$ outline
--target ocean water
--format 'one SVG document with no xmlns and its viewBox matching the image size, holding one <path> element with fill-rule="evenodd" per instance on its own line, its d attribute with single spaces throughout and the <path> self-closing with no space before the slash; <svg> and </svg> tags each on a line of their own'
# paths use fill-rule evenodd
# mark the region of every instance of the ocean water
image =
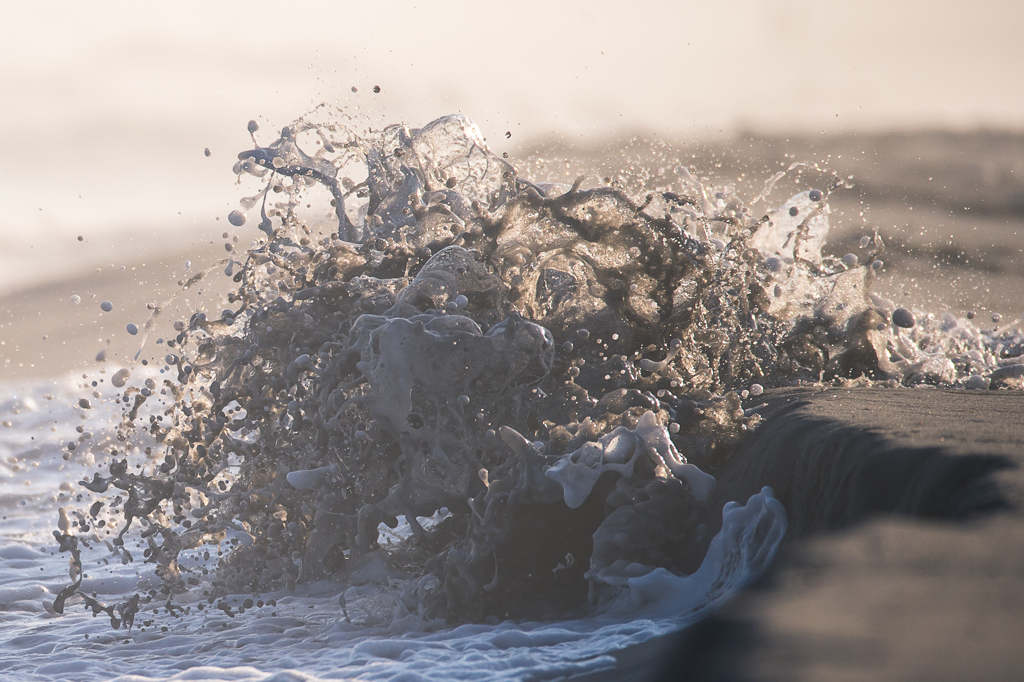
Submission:
<svg viewBox="0 0 1024 682">
<path fill-rule="evenodd" d="M 796 383 L 880 384 L 896 387 L 952 385 L 979 391 L 1022 386 L 1020 318 L 929 310 L 884 290 L 888 247 L 878 233 L 860 234 L 847 253 L 828 252 L 834 208 L 854 183 L 820 165 L 794 160 L 755 179 L 752 190 L 708 180 L 692 158 L 622 171 L 648 175 L 646 193 L 615 178 L 541 178 L 542 157 L 520 165 L 491 152 L 472 120 L 452 115 L 423 126 L 360 131 L 320 109 L 274 135 L 252 128 L 253 148 L 241 152 L 235 170 L 250 192 L 229 215 L 223 259 L 189 269 L 180 286 L 195 290 L 214 278 L 232 283 L 225 299 L 175 320 L 163 303 L 124 330 L 138 351 L 84 373 L 4 385 L 0 461 L 0 617 L 5 622 L 0 674 L 11 679 L 127 680 L 400 679 L 552 679 L 614 666 L 610 652 L 681 629 L 720 606 L 767 567 L 786 532 L 785 511 L 769 489 L 716 510 L 705 502 L 745 433 L 757 428 L 763 391 Z"/>
</svg>

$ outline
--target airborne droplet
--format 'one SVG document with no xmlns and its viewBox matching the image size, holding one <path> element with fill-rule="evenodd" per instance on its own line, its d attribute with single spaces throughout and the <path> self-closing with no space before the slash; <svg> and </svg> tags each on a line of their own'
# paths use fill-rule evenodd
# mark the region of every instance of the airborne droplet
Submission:
<svg viewBox="0 0 1024 682">
<path fill-rule="evenodd" d="M 138 326 L 133 323 L 129 323 L 126 328 L 129 334 L 132 335 L 136 335 L 138 332 Z"/>
<path fill-rule="evenodd" d="M 125 386 L 130 375 L 130 370 L 123 368 L 119 370 L 112 376 L 111 381 L 112 385 L 117 388 L 121 388 Z"/>
<path fill-rule="evenodd" d="M 911 328 L 915 326 L 916 322 L 912 312 L 904 308 L 897 308 L 892 314 L 892 321 L 894 325 L 904 328 Z"/>
<path fill-rule="evenodd" d="M 243 226 L 246 221 L 246 215 L 243 211 L 235 210 L 229 213 L 228 218 L 229 223 L 234 226 L 239 227 Z"/>
</svg>

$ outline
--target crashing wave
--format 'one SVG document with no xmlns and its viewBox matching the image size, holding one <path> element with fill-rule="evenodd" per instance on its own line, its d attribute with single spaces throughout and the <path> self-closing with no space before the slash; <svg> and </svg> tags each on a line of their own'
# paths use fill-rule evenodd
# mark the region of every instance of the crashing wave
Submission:
<svg viewBox="0 0 1024 682">
<path fill-rule="evenodd" d="M 125 412 L 106 472 L 82 484 L 97 495 L 118 491 L 107 507 L 126 519 L 111 542 L 121 548 L 134 521 L 164 583 L 142 598 L 256 592 L 326 577 L 350 585 L 372 583 L 392 589 L 393 614 L 450 621 L 544 617 L 649 606 L 695 613 L 718 603 L 767 566 L 785 530 L 785 512 L 767 488 L 744 505 L 708 506 L 713 479 L 760 416 L 742 401 L 769 386 L 805 381 L 966 382 L 1022 376 L 999 366 L 998 335 L 986 335 L 964 320 L 909 319 L 869 290 L 884 247 L 876 235 L 864 266 L 823 256 L 832 188 L 804 190 L 759 219 L 734 193 L 707 187 L 683 171 L 684 187 L 637 202 L 617 188 L 534 184 L 487 148 L 479 129 L 464 116 L 447 116 L 415 131 L 398 125 L 363 137 L 340 125 L 300 119 L 273 143 L 240 154 L 236 172 L 264 179 L 264 190 L 241 202 L 247 212 L 259 205 L 261 238 L 235 271 L 230 310 L 177 323 L 165 362 L 175 378 L 122 392 Z M 143 437 L 152 440 L 153 474 L 131 472 L 120 448 Z M 211 573 L 181 559 L 230 538 L 234 544 Z M 80 548 L 72 527 L 54 533 L 81 570 Z M 159 390 L 173 398 L 172 406 L 146 418 L 146 402 Z M 409 535 L 384 544 L 381 533 L 401 520 Z M 130 624 L 135 606 L 97 607 Z M 61 604 L 76 593 L 80 581 L 62 593 Z M 362 164 L 365 181 L 347 177 Z"/>
</svg>

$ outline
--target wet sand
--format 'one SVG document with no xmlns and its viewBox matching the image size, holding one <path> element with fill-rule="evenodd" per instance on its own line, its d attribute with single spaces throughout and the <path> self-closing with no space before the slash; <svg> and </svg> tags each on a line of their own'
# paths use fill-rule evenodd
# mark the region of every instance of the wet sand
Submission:
<svg viewBox="0 0 1024 682">
<path fill-rule="evenodd" d="M 768 573 L 715 616 L 680 634 L 617 653 L 618 669 L 574 680 L 801 680 L 1016 679 L 1024 661 L 1024 495 L 1024 393 L 1004 391 L 959 391 L 935 389 L 795 389 L 766 392 L 766 421 L 719 478 L 718 503 L 742 498 L 770 484 L 791 517 L 788 538 Z"/>
</svg>

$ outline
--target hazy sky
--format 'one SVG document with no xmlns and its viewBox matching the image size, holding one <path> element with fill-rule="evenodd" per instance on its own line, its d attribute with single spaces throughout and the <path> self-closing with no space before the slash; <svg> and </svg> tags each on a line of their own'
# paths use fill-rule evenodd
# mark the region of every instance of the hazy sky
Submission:
<svg viewBox="0 0 1024 682">
<path fill-rule="evenodd" d="M 378 124 L 403 120 L 418 126 L 441 114 L 459 111 L 474 118 L 497 150 L 515 152 L 520 144 L 540 138 L 598 138 L 613 132 L 640 131 L 697 139 L 746 128 L 775 131 L 878 129 L 897 127 L 1024 127 L 1024 4 L 1016 1 L 827 3 L 798 0 L 670 2 L 390 2 L 307 1 L 301 3 L 209 0 L 173 3 L 105 2 L 18 3 L 4 12 L 4 39 L 0 43 L 0 127 L 7 162 L 0 166 L 0 231 L 9 247 L 0 257 L 0 289 L 15 276 L 38 279 L 41 250 L 60 266 L 75 253 L 74 235 L 131 235 L 142 251 L 179 235 L 218 231 L 212 216 L 230 211 L 240 195 L 229 172 L 236 152 L 247 146 L 246 121 L 256 117 L 269 133 L 323 101 L 342 105 Z"/>
</svg>

